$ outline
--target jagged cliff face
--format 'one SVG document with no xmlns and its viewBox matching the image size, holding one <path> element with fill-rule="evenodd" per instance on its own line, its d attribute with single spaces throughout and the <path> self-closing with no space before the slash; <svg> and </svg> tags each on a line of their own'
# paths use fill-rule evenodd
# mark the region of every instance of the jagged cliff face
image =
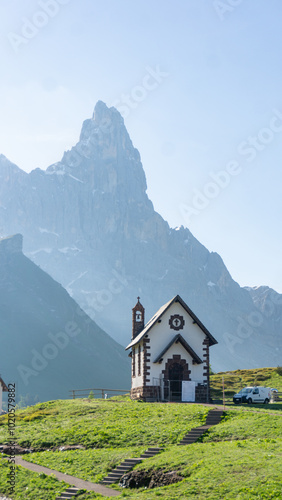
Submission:
<svg viewBox="0 0 282 500">
<path fill-rule="evenodd" d="M 212 349 L 212 364 L 214 369 L 227 369 L 280 364 L 276 347 L 281 347 L 281 328 L 263 314 L 263 323 L 245 331 L 257 309 L 249 292 L 233 281 L 219 255 L 211 253 L 196 240 L 188 229 L 182 228 L 172 229 L 155 211 L 146 193 L 146 180 L 138 151 L 133 146 L 119 112 L 98 101 L 92 119 L 84 121 L 79 142 L 71 150 L 65 153 L 61 161 L 51 166 L 45 172 L 38 169 L 26 174 L 0 156 L 0 228 L 4 235 L 19 232 L 24 235 L 24 250 L 27 255 L 62 284 L 87 312 L 111 335 L 125 345 L 131 337 L 131 309 L 139 294 L 146 309 L 146 320 L 150 318 L 159 307 L 177 294 L 181 295 L 220 343 Z M 267 345 L 269 340 L 266 357 L 262 351 L 261 345 Z"/>
</svg>

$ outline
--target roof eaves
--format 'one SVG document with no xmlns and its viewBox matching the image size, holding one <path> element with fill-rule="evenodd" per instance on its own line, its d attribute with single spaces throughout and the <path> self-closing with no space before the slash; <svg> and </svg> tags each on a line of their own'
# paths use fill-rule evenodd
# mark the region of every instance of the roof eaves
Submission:
<svg viewBox="0 0 282 500">
<path fill-rule="evenodd" d="M 2 391 L 5 392 L 9 392 L 7 385 L 5 383 L 1 377 L 0 378 L 0 383 L 2 387 Z"/>
<path fill-rule="evenodd" d="M 196 315 L 183 300 L 178 294 L 174 299 L 175 301 L 180 303 L 192 318 L 195 322 L 207 336 L 210 340 L 209 345 L 213 345 L 218 343 L 218 342 L 209 331 L 203 324 Z"/>
<path fill-rule="evenodd" d="M 145 326 L 143 330 L 137 335 L 125 349 L 126 350 L 127 350 L 141 341 L 144 336 L 148 333 L 155 324 L 163 315 L 170 306 L 178 296 L 176 296 L 168 302 L 161 307 L 157 312 L 148 322 Z"/>
<path fill-rule="evenodd" d="M 134 338 L 131 342 L 124 350 L 127 350 L 141 341 L 143 338 L 151 329 L 155 324 L 163 315 L 171 305 L 175 302 L 179 302 L 182 306 L 192 318 L 202 331 L 206 334 L 209 339 L 209 346 L 219 343 L 217 341 L 199 319 L 188 306 L 178 294 L 168 302 L 161 307 L 157 312 L 149 321 L 145 326 L 143 330 L 140 332 L 138 336 Z"/>
</svg>

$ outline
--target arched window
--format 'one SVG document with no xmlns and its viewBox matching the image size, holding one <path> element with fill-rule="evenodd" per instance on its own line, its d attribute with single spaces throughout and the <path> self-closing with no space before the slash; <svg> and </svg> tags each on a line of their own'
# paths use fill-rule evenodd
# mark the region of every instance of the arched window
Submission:
<svg viewBox="0 0 282 500">
<path fill-rule="evenodd" d="M 141 374 L 141 347 L 139 343 L 138 350 L 138 376 L 142 375 Z"/>
<path fill-rule="evenodd" d="M 140 311 L 136 311 L 136 322 L 141 322 L 142 320 L 142 312 Z"/>
<path fill-rule="evenodd" d="M 135 377 L 136 375 L 136 363 L 135 352 L 135 348 L 133 348 L 132 351 L 132 376 Z"/>
</svg>

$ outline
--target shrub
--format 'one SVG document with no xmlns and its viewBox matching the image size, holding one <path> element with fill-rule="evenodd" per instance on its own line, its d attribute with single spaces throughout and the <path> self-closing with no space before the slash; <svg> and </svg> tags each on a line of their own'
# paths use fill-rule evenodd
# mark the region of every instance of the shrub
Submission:
<svg viewBox="0 0 282 500">
<path fill-rule="evenodd" d="M 280 376 L 282 376 L 282 366 L 277 366 L 276 371 L 276 373 Z"/>
</svg>

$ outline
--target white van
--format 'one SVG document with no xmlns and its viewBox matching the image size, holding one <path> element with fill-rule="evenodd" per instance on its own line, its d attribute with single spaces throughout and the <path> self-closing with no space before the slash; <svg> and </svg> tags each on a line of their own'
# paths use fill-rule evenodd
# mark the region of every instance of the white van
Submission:
<svg viewBox="0 0 282 500">
<path fill-rule="evenodd" d="M 233 402 L 236 404 L 243 403 L 247 402 L 248 404 L 257 403 L 263 403 L 267 404 L 270 400 L 272 395 L 271 393 L 271 389 L 266 387 L 262 387 L 256 386 L 254 387 L 247 387 L 243 389 L 238 393 L 233 396 Z"/>
</svg>

